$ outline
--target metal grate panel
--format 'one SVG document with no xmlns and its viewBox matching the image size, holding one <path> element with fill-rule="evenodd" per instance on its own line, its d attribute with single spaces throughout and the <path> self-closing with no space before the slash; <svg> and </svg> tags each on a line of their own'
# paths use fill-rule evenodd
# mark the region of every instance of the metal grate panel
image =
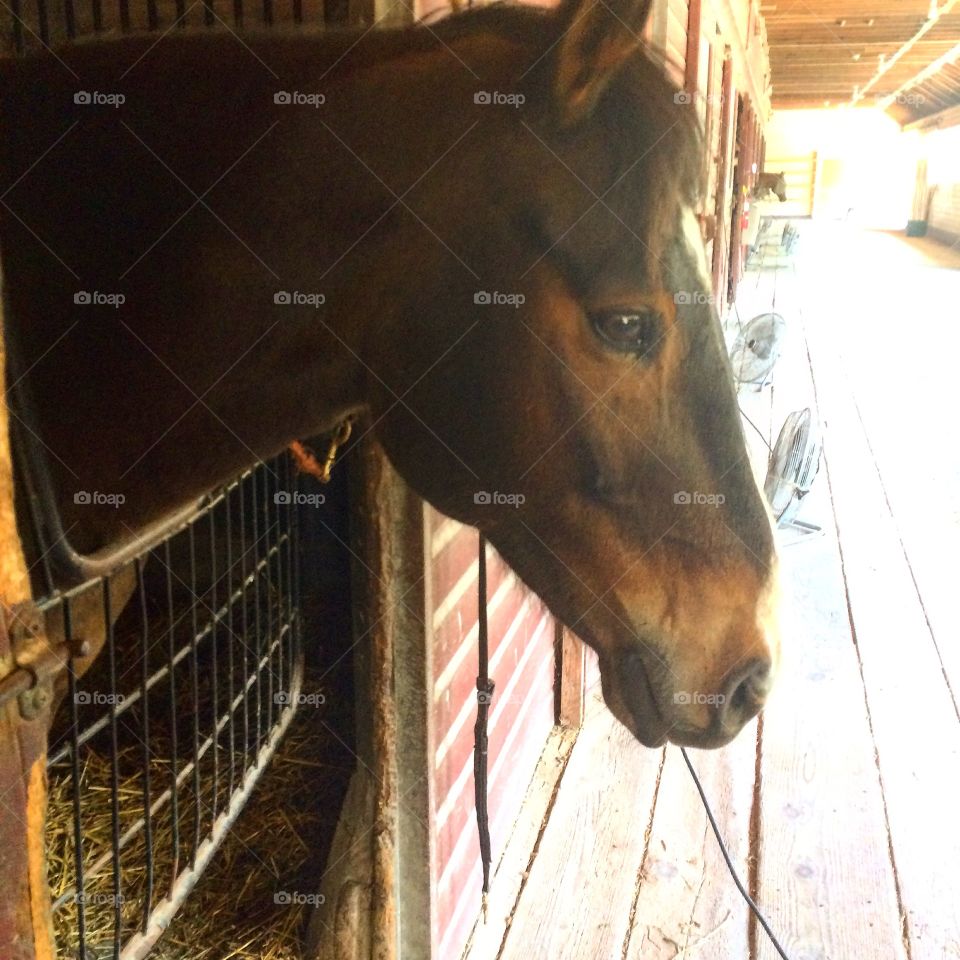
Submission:
<svg viewBox="0 0 960 960">
<path fill-rule="evenodd" d="M 64 639 L 81 643 L 75 612 L 83 606 L 88 627 L 99 624 L 106 632 L 103 652 L 81 678 L 71 663 L 66 674 L 65 696 L 50 736 L 51 817 L 47 833 L 48 861 L 54 898 L 54 921 L 61 945 L 80 960 L 144 957 L 193 886 L 238 814 L 287 727 L 301 697 L 297 479 L 286 456 L 252 470 L 222 492 L 181 531 L 123 567 L 134 591 L 122 610 L 118 575 L 101 578 L 43 602 L 48 632 L 63 630 Z M 88 617 L 92 598 L 100 600 L 101 617 Z"/>
</svg>

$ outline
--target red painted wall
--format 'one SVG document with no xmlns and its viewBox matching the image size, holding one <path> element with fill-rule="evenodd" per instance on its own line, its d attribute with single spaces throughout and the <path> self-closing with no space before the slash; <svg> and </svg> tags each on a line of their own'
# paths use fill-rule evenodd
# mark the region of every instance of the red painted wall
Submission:
<svg viewBox="0 0 960 960">
<path fill-rule="evenodd" d="M 477 576 L 478 538 L 475 530 L 454 523 L 427 506 L 428 625 L 433 660 L 431 672 L 432 697 L 431 718 L 435 848 L 434 871 L 437 956 L 445 959 L 459 956 L 479 913 L 481 872 L 474 801 L 473 754 L 473 726 L 476 718 L 477 630 L 478 595 Z M 492 548 L 488 547 L 488 630 L 491 673 L 496 685 L 489 722 L 489 803 L 494 870 L 504 847 L 553 722 L 554 622 L 538 599 L 521 584 Z"/>
</svg>

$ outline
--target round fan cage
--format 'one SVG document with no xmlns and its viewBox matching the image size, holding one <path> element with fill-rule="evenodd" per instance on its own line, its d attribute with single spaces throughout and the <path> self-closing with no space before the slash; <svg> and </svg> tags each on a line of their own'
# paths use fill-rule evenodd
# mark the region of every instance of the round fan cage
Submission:
<svg viewBox="0 0 960 960">
<path fill-rule="evenodd" d="M 818 428 L 809 407 L 789 414 L 783 425 L 771 453 L 764 487 L 764 491 L 778 524 L 783 525 L 791 522 L 797 513 L 804 498 L 811 488 L 819 468 L 821 451 L 821 442 Z"/>
<path fill-rule="evenodd" d="M 739 330 L 730 353 L 730 358 L 734 377 L 738 383 L 764 383 L 769 376 L 781 353 L 786 331 L 786 322 L 782 315 L 773 312 L 761 314 L 753 318 Z"/>
</svg>

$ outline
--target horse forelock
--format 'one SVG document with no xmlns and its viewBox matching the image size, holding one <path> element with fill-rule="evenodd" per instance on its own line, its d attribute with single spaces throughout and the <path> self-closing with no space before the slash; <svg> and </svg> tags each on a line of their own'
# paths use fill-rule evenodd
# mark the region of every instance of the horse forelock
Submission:
<svg viewBox="0 0 960 960">
<path fill-rule="evenodd" d="M 528 95 L 528 119 L 564 157 L 564 161 L 601 199 L 599 207 L 642 243 L 629 242 L 606 254 L 634 259 L 650 283 L 661 287 L 669 282 L 668 250 L 682 230 L 685 212 L 696 208 L 702 187 L 703 153 L 701 132 L 695 109 L 668 78 L 665 58 L 644 44 L 620 69 L 587 117 L 571 128 L 566 126 L 552 99 L 553 72 L 552 51 L 556 49 L 566 25 L 560 18 L 538 8 L 518 7 L 503 4 L 452 17 L 441 25 L 450 31 L 440 37 L 454 44 L 457 39 L 489 34 L 516 43 L 520 51 L 513 76 L 504 78 Z M 577 169 L 577 142 L 582 148 Z M 571 247 L 578 239 L 570 235 Z"/>
<path fill-rule="evenodd" d="M 616 124 L 621 134 L 610 141 L 615 154 L 615 187 L 609 196 L 624 222 L 642 234 L 648 257 L 648 273 L 665 283 L 670 279 L 659 270 L 668 258 L 667 251 L 681 229 L 686 212 L 696 207 L 700 195 L 703 163 L 701 137 L 695 111 L 688 103 L 675 101 L 676 89 L 663 74 L 660 66 L 642 50 L 626 67 L 597 108 L 606 123 Z"/>
</svg>

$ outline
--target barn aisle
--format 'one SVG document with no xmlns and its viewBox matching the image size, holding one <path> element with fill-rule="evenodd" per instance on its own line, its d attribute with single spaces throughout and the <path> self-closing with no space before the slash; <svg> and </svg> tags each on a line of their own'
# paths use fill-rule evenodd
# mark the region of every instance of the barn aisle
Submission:
<svg viewBox="0 0 960 960">
<path fill-rule="evenodd" d="M 764 715 L 723 751 L 691 753 L 737 867 L 793 960 L 928 960 L 960 957 L 960 822 L 956 814 L 960 774 L 960 729 L 955 691 L 960 682 L 960 611 L 953 581 L 960 547 L 960 459 L 950 415 L 957 409 L 957 305 L 960 301 L 960 253 L 930 242 L 806 221 L 795 258 L 781 257 L 773 247 L 742 283 L 731 328 L 773 308 L 788 320 L 788 342 L 770 387 L 742 389 L 740 397 L 756 469 L 765 472 L 766 450 L 789 411 L 811 405 L 823 421 L 824 457 L 819 477 L 799 516 L 824 531 L 801 539 L 785 533 L 782 553 L 788 597 L 783 677 Z M 647 751 L 626 737 L 603 707 L 595 687 L 586 723 L 577 738 L 519 894 L 490 921 L 503 936 L 476 936 L 466 960 L 552 960 L 556 958 L 730 960 L 771 960 L 777 953 L 749 915 L 723 863 L 678 749 Z"/>
</svg>

